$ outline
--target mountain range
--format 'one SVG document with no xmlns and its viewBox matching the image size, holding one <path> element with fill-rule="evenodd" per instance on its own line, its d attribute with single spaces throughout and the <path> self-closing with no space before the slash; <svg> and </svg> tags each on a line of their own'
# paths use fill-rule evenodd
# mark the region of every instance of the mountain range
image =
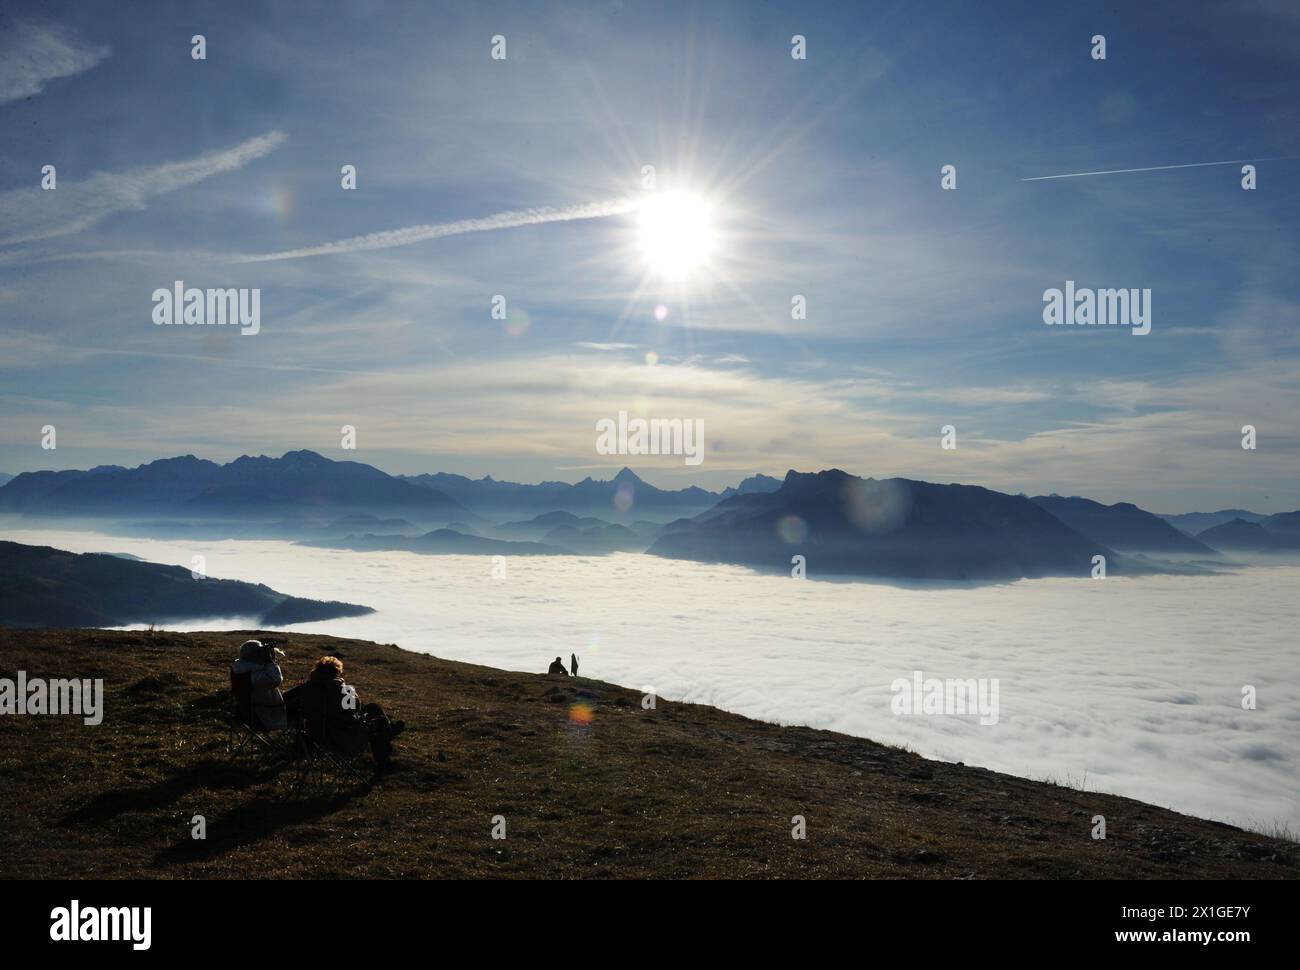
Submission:
<svg viewBox="0 0 1300 970">
<path fill-rule="evenodd" d="M 757 473 L 718 493 L 694 486 L 676 490 L 657 488 L 624 467 L 612 479 L 524 484 L 442 473 L 395 477 L 364 463 L 329 459 L 302 449 L 277 458 L 243 456 L 224 465 L 187 455 L 134 467 L 100 466 L 89 470 L 23 473 L 0 487 L 0 513 L 111 519 L 103 528 L 119 533 L 198 538 L 278 538 L 352 549 L 398 549 L 431 554 L 602 554 L 623 551 L 787 569 L 791 554 L 816 552 L 820 574 L 895 576 L 899 578 L 997 578 L 1089 572 L 1092 555 L 1106 555 L 1109 569 L 1179 568 L 1189 559 L 1214 559 L 1221 548 L 1234 553 L 1288 551 L 1300 533 L 1300 511 L 1266 516 L 1232 510 L 1161 517 L 1124 502 L 1107 505 L 1077 496 L 1014 496 L 971 485 L 940 485 L 901 478 L 876 481 L 833 470 L 813 474 L 790 471 L 783 480 Z M 1201 522 L 1214 523 L 1193 535 L 1187 530 Z"/>
<path fill-rule="evenodd" d="M 443 473 L 403 476 L 403 480 L 448 495 L 468 508 L 483 514 L 523 514 L 554 511 L 563 511 L 621 519 L 642 518 L 670 518 L 701 511 L 717 503 L 724 495 L 693 486 L 677 490 L 662 489 L 645 482 L 625 466 L 612 480 L 596 480 L 588 477 L 576 483 L 549 481 L 536 484 L 526 484 L 498 481 L 489 476 L 476 480 L 460 475 Z M 747 481 L 751 490 L 760 489 L 766 476 L 755 476 Z"/>
<path fill-rule="evenodd" d="M 0 512 L 48 515 L 108 516 L 163 514 L 263 521 L 288 514 L 337 516 L 373 512 L 414 517 L 424 521 L 474 517 L 460 503 L 435 489 L 416 486 L 363 463 L 331 460 L 308 450 L 289 452 L 279 458 L 243 456 L 225 465 L 188 455 L 155 461 L 132 469 L 104 465 L 85 471 L 47 471 L 22 473 L 0 488 Z"/>
<path fill-rule="evenodd" d="M 495 516 L 560 511 L 601 515 L 609 520 L 665 520 L 702 511 L 728 495 L 778 487 L 779 480 L 758 474 L 719 494 L 693 485 L 679 490 L 662 489 L 647 483 L 626 467 L 608 482 L 586 478 L 577 483 L 553 482 L 522 484 L 443 473 L 393 477 L 368 464 L 330 459 L 302 449 L 277 458 L 243 456 L 224 465 L 190 455 L 161 459 L 133 468 L 109 465 L 83 470 L 27 472 L 0 484 L 0 513 L 99 517 L 162 516 L 257 521 L 265 534 L 268 521 L 280 520 L 283 533 L 294 534 L 320 524 L 315 520 L 362 514 L 406 517 L 416 522 L 477 527 L 486 523 L 479 512 Z"/>
<path fill-rule="evenodd" d="M 904 479 L 862 479 L 837 469 L 811 474 L 790 471 L 777 491 L 735 495 L 700 516 L 671 524 L 649 550 L 650 554 L 676 558 L 733 563 L 789 572 L 794 555 L 804 555 L 808 575 L 856 575 L 918 580 L 999 580 L 1048 575 L 1090 576 L 1093 556 L 1102 555 L 1113 565 L 1119 557 L 1106 545 L 1079 533 L 1033 501 L 975 486 L 935 484 Z"/>
<path fill-rule="evenodd" d="M 758 474 L 743 479 L 737 487 L 728 487 L 719 495 L 719 499 L 727 499 L 739 494 L 751 494 L 776 491 L 782 485 L 782 479 L 762 474 Z"/>
</svg>

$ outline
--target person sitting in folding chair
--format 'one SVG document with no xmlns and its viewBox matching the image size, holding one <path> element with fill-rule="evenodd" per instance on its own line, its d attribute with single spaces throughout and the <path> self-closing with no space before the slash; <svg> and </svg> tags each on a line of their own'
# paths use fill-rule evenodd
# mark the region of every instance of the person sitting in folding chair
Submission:
<svg viewBox="0 0 1300 970">
<path fill-rule="evenodd" d="M 287 727 L 285 703 L 280 687 L 283 682 L 283 674 L 277 662 L 283 651 L 256 640 L 248 640 L 241 645 L 239 658 L 230 669 L 232 688 L 240 714 L 250 728 L 266 731 L 284 731 Z"/>
<path fill-rule="evenodd" d="M 368 745 L 377 764 L 383 765 L 391 755 L 392 740 L 404 730 L 404 721 L 389 721 L 380 705 L 371 703 L 360 707 L 355 689 L 343 681 L 343 662 L 334 656 L 324 656 L 317 662 L 301 692 L 302 717 L 309 737 L 349 755 L 358 754 Z"/>
</svg>

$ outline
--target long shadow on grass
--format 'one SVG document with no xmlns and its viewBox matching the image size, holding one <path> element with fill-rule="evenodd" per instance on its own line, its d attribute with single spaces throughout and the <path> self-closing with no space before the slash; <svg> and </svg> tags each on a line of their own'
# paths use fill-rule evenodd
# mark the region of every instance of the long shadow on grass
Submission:
<svg viewBox="0 0 1300 970">
<path fill-rule="evenodd" d="M 351 800 L 352 793 L 343 792 L 290 800 L 261 796 L 244 803 L 221 817 L 208 820 L 205 840 L 197 840 L 187 837 L 157 853 L 153 861 L 156 866 L 206 860 L 266 839 L 282 828 L 318 819 L 339 810 Z"/>
<path fill-rule="evenodd" d="M 167 806 L 197 788 L 203 787 L 217 790 L 238 790 L 263 781 L 267 774 L 266 768 L 253 771 L 227 761 L 212 759 L 205 759 L 152 784 L 140 787 L 116 789 L 100 793 L 87 803 L 64 817 L 65 824 L 104 820 L 128 811 L 146 811 Z"/>
</svg>

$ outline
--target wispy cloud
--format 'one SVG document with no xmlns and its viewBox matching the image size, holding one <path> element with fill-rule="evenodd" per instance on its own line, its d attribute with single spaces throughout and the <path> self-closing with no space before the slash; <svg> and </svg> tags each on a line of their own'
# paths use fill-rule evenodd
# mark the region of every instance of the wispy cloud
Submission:
<svg viewBox="0 0 1300 970">
<path fill-rule="evenodd" d="M 39 94 L 49 81 L 82 73 L 92 68 L 110 55 L 111 51 L 107 46 L 86 43 L 61 27 L 31 22 L 20 22 L 9 27 L 6 34 L 0 36 L 0 104 Z"/>
<path fill-rule="evenodd" d="M 38 187 L 12 190 L 0 195 L 0 223 L 7 231 L 0 238 L 0 244 L 15 244 L 73 234 L 84 230 L 115 213 L 143 209 L 149 199 L 178 190 L 218 174 L 238 169 L 276 149 L 286 141 L 286 136 L 277 129 L 227 148 L 190 159 L 114 173 L 98 173 L 81 182 L 60 184 L 55 191 L 44 191 Z"/>
<path fill-rule="evenodd" d="M 555 222 L 608 217 L 628 213 L 638 204 L 633 198 L 586 203 L 557 208 L 546 207 L 504 212 L 485 217 L 434 224 L 417 225 L 352 237 L 316 246 L 270 253 L 238 256 L 232 261 L 244 263 L 272 261 L 392 248 L 449 236 Z"/>
<path fill-rule="evenodd" d="M 612 352 L 639 349 L 639 345 L 633 343 L 611 342 L 577 341 L 576 346 L 586 349 L 604 352 Z"/>
<path fill-rule="evenodd" d="M 1262 161 L 1274 161 L 1280 159 L 1274 158 L 1255 158 L 1220 161 L 1174 164 L 1135 168 L 1117 169 L 1071 173 L 1022 178 L 1023 182 L 1071 178 L 1102 175 L 1140 173 L 1170 170 L 1238 164 Z"/>
</svg>

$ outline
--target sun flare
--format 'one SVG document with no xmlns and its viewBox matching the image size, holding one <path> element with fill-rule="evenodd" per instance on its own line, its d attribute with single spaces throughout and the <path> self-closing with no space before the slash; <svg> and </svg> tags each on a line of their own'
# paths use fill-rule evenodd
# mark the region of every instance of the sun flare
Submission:
<svg viewBox="0 0 1300 970">
<path fill-rule="evenodd" d="M 704 198 L 684 192 L 672 191 L 653 194 L 639 205 L 638 237 L 640 249 L 652 272 L 671 280 L 682 280 L 706 267 L 716 244 L 712 207 Z"/>
</svg>

